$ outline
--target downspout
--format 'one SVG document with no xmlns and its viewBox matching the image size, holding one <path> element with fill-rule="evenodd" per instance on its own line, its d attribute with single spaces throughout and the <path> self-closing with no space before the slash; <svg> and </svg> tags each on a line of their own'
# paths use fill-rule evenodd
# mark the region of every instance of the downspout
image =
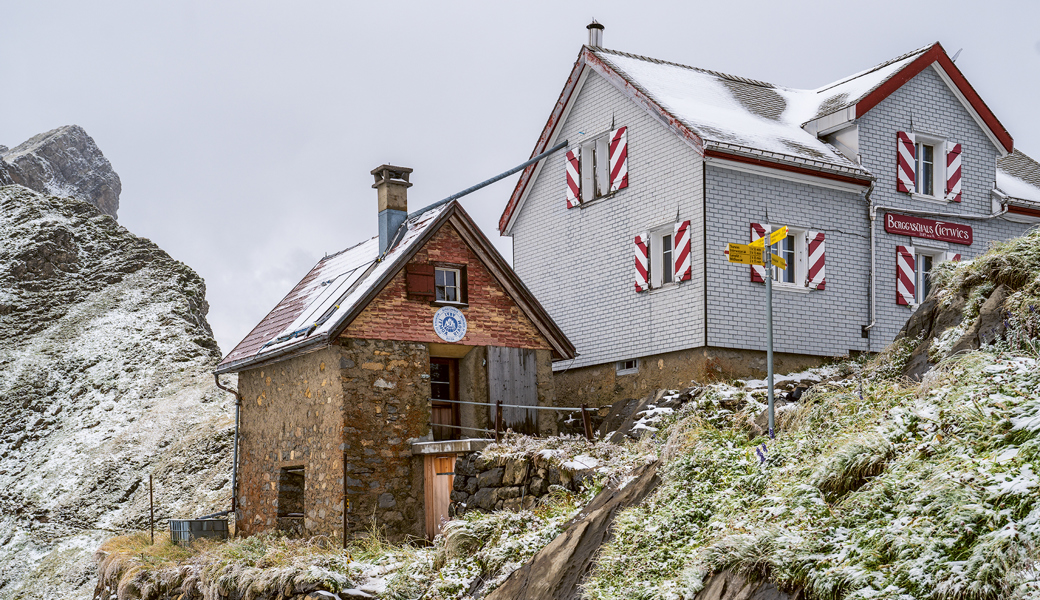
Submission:
<svg viewBox="0 0 1040 600">
<path fill-rule="evenodd" d="M 872 202 L 872 195 L 876 182 L 872 180 L 865 196 L 868 205 L 869 225 L 870 229 L 869 234 L 870 244 L 869 291 L 869 316 L 870 320 L 869 324 L 863 327 L 863 332 L 867 334 L 868 344 L 867 352 L 871 352 L 871 346 L 869 334 L 870 330 L 876 325 L 876 309 L 875 305 L 876 289 L 875 279 L 876 257 L 875 247 L 876 243 L 875 228 L 876 214 Z"/>
<path fill-rule="evenodd" d="M 238 391 L 224 386 L 219 379 L 219 375 L 214 373 L 215 383 L 218 388 L 234 395 L 235 399 L 235 429 L 233 451 L 232 495 L 231 509 L 230 513 L 235 513 L 237 520 L 237 477 L 238 455 L 239 439 L 240 417 L 240 410 L 242 403 L 242 397 Z"/>
</svg>

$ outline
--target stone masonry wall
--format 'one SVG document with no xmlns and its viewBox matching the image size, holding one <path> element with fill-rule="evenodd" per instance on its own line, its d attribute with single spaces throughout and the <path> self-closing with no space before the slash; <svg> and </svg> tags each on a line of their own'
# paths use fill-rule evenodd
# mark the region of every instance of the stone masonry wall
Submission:
<svg viewBox="0 0 1040 600">
<path fill-rule="evenodd" d="M 424 537 L 424 494 L 422 457 L 412 456 L 410 442 L 429 433 L 430 414 L 429 357 L 425 343 L 340 338 L 338 348 L 342 355 L 339 363 L 344 402 L 342 427 L 343 435 L 343 455 L 346 465 L 346 493 L 350 503 L 349 534 L 360 534 L 370 529 L 373 519 L 392 541 L 402 541 L 411 536 Z"/>
<path fill-rule="evenodd" d="M 538 499 L 548 494 L 551 486 L 559 486 L 571 491 L 578 491 L 583 478 L 581 472 L 564 469 L 552 464 L 545 458 L 538 456 L 509 458 L 500 457 L 487 458 L 477 452 L 457 457 L 455 465 L 454 489 L 451 494 L 453 514 L 459 515 L 468 510 L 487 512 L 494 510 L 520 510 L 534 507 Z"/>
<path fill-rule="evenodd" d="M 466 244 L 451 225 L 447 223 L 413 258 L 411 263 L 447 262 L 467 265 L 468 285 L 468 306 L 460 306 L 467 319 L 467 332 L 459 345 L 482 346 L 489 345 L 541 349 L 551 348 L 548 343 Z M 407 297 L 405 268 L 403 268 L 375 299 L 347 328 L 342 337 L 373 339 L 392 339 L 444 344 L 433 330 L 432 320 L 439 307 L 428 301 L 413 300 Z"/>
<path fill-rule="evenodd" d="M 239 389 L 242 397 L 238 483 L 240 493 L 236 525 L 245 536 L 277 528 L 278 477 L 282 468 L 303 466 L 305 470 L 304 535 L 335 534 L 341 531 L 342 513 L 342 456 L 340 452 L 343 396 L 339 377 L 339 350 L 333 347 L 272 365 L 242 372 L 239 376 Z"/>
</svg>

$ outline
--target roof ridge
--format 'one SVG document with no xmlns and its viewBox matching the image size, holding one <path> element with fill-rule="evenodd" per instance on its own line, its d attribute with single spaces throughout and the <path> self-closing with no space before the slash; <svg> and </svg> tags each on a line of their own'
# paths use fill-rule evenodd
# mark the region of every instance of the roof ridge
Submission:
<svg viewBox="0 0 1040 600">
<path fill-rule="evenodd" d="M 631 53 L 598 47 L 588 47 L 594 52 L 601 52 L 654 63 L 674 66 L 702 73 L 709 74 L 724 79 L 756 86 L 776 89 L 780 87 L 774 84 L 758 80 L 728 74 L 717 71 L 702 68 Z"/>
<path fill-rule="evenodd" d="M 863 76 L 870 74 L 897 62 L 904 60 L 914 55 L 923 53 L 937 44 L 938 41 L 899 56 L 885 61 L 867 69 L 845 77 L 815 90 L 817 94 L 821 93 L 848 82 Z"/>
</svg>

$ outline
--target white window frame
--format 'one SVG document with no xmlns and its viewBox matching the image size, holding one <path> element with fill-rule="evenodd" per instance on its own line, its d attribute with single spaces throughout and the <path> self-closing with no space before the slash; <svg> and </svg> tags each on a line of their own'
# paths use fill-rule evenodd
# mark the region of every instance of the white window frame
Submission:
<svg viewBox="0 0 1040 600">
<path fill-rule="evenodd" d="M 650 270 L 650 289 L 657 289 L 675 286 L 674 260 L 675 256 L 674 222 L 654 228 L 650 232 L 649 262 Z M 667 265 L 664 264 L 664 237 L 669 237 L 670 247 L 668 251 L 669 260 Z M 664 274 L 668 273 L 668 281 L 664 281 Z"/>
<path fill-rule="evenodd" d="M 917 199 L 945 202 L 946 170 L 946 142 L 945 138 L 928 134 L 915 132 L 915 186 L 912 196 Z M 923 153 L 922 146 L 930 146 L 934 147 L 933 156 L 932 194 L 925 194 L 918 191 L 921 187 L 923 171 L 922 167 Z"/>
<path fill-rule="evenodd" d="M 921 304 L 925 300 L 926 296 L 924 289 L 925 277 L 920 268 L 923 257 L 930 257 L 932 260 L 932 266 L 929 272 L 933 272 L 945 259 L 946 251 L 924 247 L 913 247 L 914 263 L 914 283 L 915 287 L 914 298 L 914 306 Z"/>
<path fill-rule="evenodd" d="M 616 364 L 616 375 L 622 375 L 637 374 L 639 369 L 639 359 L 628 359 L 626 360 L 618 361 Z M 626 366 L 626 363 L 631 363 L 635 366 L 630 367 Z"/>
<path fill-rule="evenodd" d="M 439 267 L 435 266 L 435 275 L 434 279 L 435 285 L 435 292 L 434 301 L 443 304 L 463 304 L 462 287 L 462 276 L 461 269 L 457 268 L 443 267 Z M 437 274 L 440 272 L 451 272 L 455 274 L 455 286 L 438 285 L 437 280 Z M 441 299 L 436 297 L 440 288 L 455 288 L 456 300 Z M 447 295 L 445 290 L 445 297 Z"/>
<path fill-rule="evenodd" d="M 580 196 L 582 204 L 610 195 L 609 143 L 610 139 L 610 130 L 586 140 L 580 144 Z"/>
<path fill-rule="evenodd" d="M 788 236 L 793 237 L 794 245 L 794 264 L 787 267 L 794 269 L 793 283 L 779 280 L 778 275 L 780 270 L 774 267 L 769 267 L 770 275 L 773 279 L 774 289 L 807 292 L 811 289 L 807 286 L 808 266 L 808 247 L 806 239 L 807 229 L 788 226 Z M 770 234 L 783 226 L 769 226 Z M 772 251 L 782 257 L 782 254 L 776 252 L 776 245 Z"/>
</svg>

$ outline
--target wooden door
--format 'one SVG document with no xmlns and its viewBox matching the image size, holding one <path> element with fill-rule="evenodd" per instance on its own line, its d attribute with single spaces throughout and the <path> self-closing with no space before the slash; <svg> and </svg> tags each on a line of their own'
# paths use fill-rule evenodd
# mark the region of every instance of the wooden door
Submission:
<svg viewBox="0 0 1040 600">
<path fill-rule="evenodd" d="M 462 439 L 462 430 L 458 428 L 460 424 L 459 407 L 458 403 L 444 402 L 444 400 L 458 400 L 458 360 L 445 358 L 430 358 L 431 403 L 431 424 L 435 441 Z"/>
<path fill-rule="evenodd" d="M 424 459 L 424 491 L 426 536 L 431 540 L 440 533 L 442 524 L 450 519 L 449 511 L 450 501 L 450 495 L 453 488 L 454 477 L 455 455 L 426 455 Z"/>
<path fill-rule="evenodd" d="M 537 364 L 535 350 L 527 349 L 489 346 L 487 359 L 489 398 L 491 403 L 499 402 L 507 405 L 538 406 L 537 383 Z M 533 435 L 537 434 L 537 410 L 518 408 L 504 408 L 502 418 L 503 427 L 511 429 L 515 432 Z M 494 423 L 495 414 L 493 405 L 490 411 L 491 422 Z"/>
</svg>

